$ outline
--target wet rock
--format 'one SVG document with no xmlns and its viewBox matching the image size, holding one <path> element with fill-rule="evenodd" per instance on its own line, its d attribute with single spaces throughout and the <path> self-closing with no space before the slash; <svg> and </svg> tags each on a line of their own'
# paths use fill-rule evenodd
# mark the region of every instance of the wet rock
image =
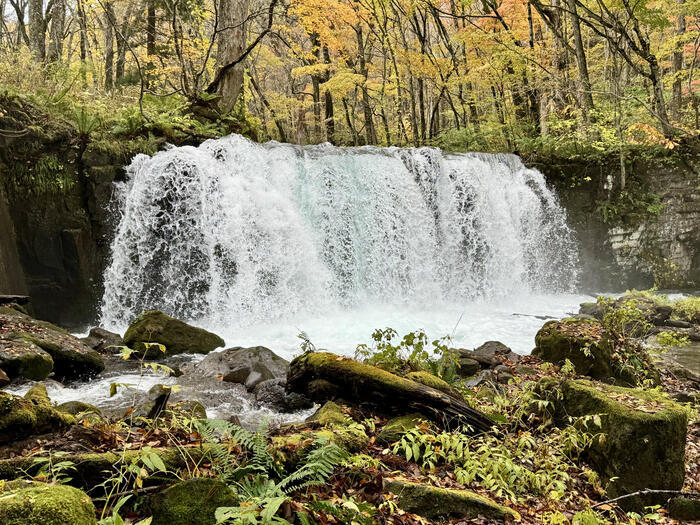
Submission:
<svg viewBox="0 0 700 525">
<path fill-rule="evenodd" d="M 386 445 L 396 442 L 408 431 L 415 428 L 420 422 L 423 419 L 420 414 L 410 414 L 391 419 L 387 422 L 382 430 L 378 433 L 376 438 L 378 443 Z"/>
<path fill-rule="evenodd" d="M 1 388 L 10 384 L 10 379 L 5 372 L 1 369 L 0 370 L 0 388 Z"/>
<path fill-rule="evenodd" d="M 670 317 L 672 313 L 672 307 L 668 306 L 656 306 L 650 320 L 653 324 L 657 325 L 661 325 L 666 324 Z"/>
<path fill-rule="evenodd" d="M 468 377 L 472 376 L 478 372 L 481 368 L 480 363 L 474 359 L 467 357 L 462 353 L 458 358 L 458 366 L 459 364 L 458 372 L 461 377 Z"/>
<path fill-rule="evenodd" d="M 180 320 L 171 317 L 158 310 L 150 310 L 141 314 L 134 319 L 124 335 L 124 343 L 128 346 L 144 353 L 149 357 L 156 357 L 162 354 L 153 347 L 148 348 L 144 343 L 159 343 L 165 347 L 165 355 L 171 355 L 185 353 L 199 353 L 206 354 L 217 348 L 224 346 L 224 340 L 217 335 L 200 328 L 192 326 Z"/>
<path fill-rule="evenodd" d="M 75 416 L 81 413 L 91 413 L 99 415 L 103 415 L 102 414 L 101 410 L 97 407 L 91 404 L 76 400 L 62 403 L 56 407 L 59 410 Z"/>
<path fill-rule="evenodd" d="M 0 391 L 0 445 L 33 435 L 59 430 L 76 422 L 73 416 L 60 411 L 53 407 L 46 393 L 45 387 L 41 384 L 36 384 L 28 391 L 24 398 Z"/>
<path fill-rule="evenodd" d="M 96 327 L 91 329 L 87 337 L 81 339 L 84 343 L 99 352 L 114 353 L 119 352 L 117 347 L 124 346 L 124 341 L 120 335 L 109 331 L 100 327 Z"/>
<path fill-rule="evenodd" d="M 398 496 L 398 506 L 405 511 L 417 514 L 431 520 L 468 519 L 480 517 L 503 520 L 507 518 L 520 520 L 518 513 L 487 498 L 471 491 L 440 488 L 402 480 L 396 479 L 385 482 L 385 488 Z"/>
<path fill-rule="evenodd" d="M 48 322 L 36 320 L 27 315 L 16 312 L 16 314 L 0 313 L 0 324 L 5 330 L 4 339 L 34 344 L 50 355 L 53 361 L 53 369 L 54 377 L 60 381 L 91 378 L 104 370 L 104 362 L 98 353 L 73 336 L 65 330 Z"/>
<path fill-rule="evenodd" d="M 686 497 L 676 497 L 669 502 L 667 506 L 670 516 L 682 523 L 694 523 L 700 520 L 700 500 Z"/>
<path fill-rule="evenodd" d="M 497 341 L 487 341 L 479 347 L 472 351 L 465 349 L 459 349 L 459 360 L 461 368 L 465 370 L 460 372 L 463 376 L 473 375 L 476 371 L 471 374 L 466 373 L 474 368 L 469 366 L 467 360 L 475 361 L 479 364 L 480 368 L 492 368 L 502 363 L 500 357 L 508 357 L 512 355 L 516 356 L 515 359 L 519 359 L 518 355 L 513 353 L 509 347 Z M 467 366 L 462 366 L 463 360 Z"/>
<path fill-rule="evenodd" d="M 172 388 L 168 385 L 156 384 L 147 392 L 136 408 L 131 414 L 134 418 L 139 417 L 143 417 L 149 419 L 156 419 L 167 406 L 168 401 L 172 392 Z"/>
<path fill-rule="evenodd" d="M 65 485 L 58 484 L 54 485 L 32 482 L 25 482 L 21 483 L 13 482 L 6 485 L 0 489 L 0 524 L 9 525 L 96 525 L 97 521 L 94 506 L 90 498 L 81 490 Z"/>
<path fill-rule="evenodd" d="M 601 431 L 606 437 L 602 440 L 595 440 L 586 452 L 586 460 L 599 474 L 607 485 L 607 495 L 612 498 L 647 488 L 665 490 L 680 490 L 683 486 L 685 474 L 685 450 L 688 414 L 686 409 L 657 392 L 618 387 L 581 380 L 559 382 L 547 380 L 543 384 L 555 407 L 557 417 L 563 422 L 568 421 L 568 417 L 599 415 L 601 420 Z M 618 503 L 627 510 L 639 510 L 648 505 L 664 503 L 665 499 L 656 495 L 623 499 Z"/>
<path fill-rule="evenodd" d="M 28 341 L 4 339 L 0 339 L 0 365 L 10 379 L 14 379 L 19 377 L 35 381 L 40 381 L 46 378 L 52 372 L 54 365 L 53 360 L 49 354 L 33 343 Z"/>
<path fill-rule="evenodd" d="M 280 412 L 293 412 L 313 407 L 313 402 L 304 395 L 294 392 L 287 393 L 285 389 L 286 383 L 286 379 L 278 378 L 276 379 L 270 379 L 257 384 L 254 389 L 255 400 L 260 404 L 271 408 Z"/>
<path fill-rule="evenodd" d="M 590 316 L 601 321 L 604 315 L 604 311 L 603 307 L 599 305 L 595 302 L 580 303 L 579 314 L 584 315 Z"/>
<path fill-rule="evenodd" d="M 203 359 L 194 369 L 193 374 L 216 377 L 221 377 L 223 381 L 244 384 L 248 390 L 252 390 L 255 386 L 264 381 L 285 378 L 290 364 L 267 348 L 260 346 L 247 348 L 239 347 L 230 348 L 223 351 L 210 354 Z"/>
<path fill-rule="evenodd" d="M 153 518 L 152 525 L 216 525 L 215 512 L 218 507 L 237 506 L 238 498 L 231 488 L 221 481 L 210 478 L 194 478 L 174 485 L 151 498 L 151 506 Z"/>
</svg>

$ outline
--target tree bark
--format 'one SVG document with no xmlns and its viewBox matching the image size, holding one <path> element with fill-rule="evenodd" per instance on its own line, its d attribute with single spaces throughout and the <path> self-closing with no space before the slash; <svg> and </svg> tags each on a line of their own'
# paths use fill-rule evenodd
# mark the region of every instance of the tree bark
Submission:
<svg viewBox="0 0 700 525">
<path fill-rule="evenodd" d="M 673 68 L 674 78 L 672 90 L 671 117 L 674 121 L 678 121 L 680 117 L 680 111 L 682 103 L 682 83 L 681 74 L 683 67 L 683 44 L 679 42 L 673 54 L 672 62 Z M 680 38 L 685 33 L 686 29 L 685 13 L 680 13 L 677 18 L 676 35 Z M 678 4 L 683 5 L 686 0 L 677 0 Z"/>
<path fill-rule="evenodd" d="M 217 62 L 220 67 L 232 62 L 239 58 L 244 52 L 246 41 L 246 28 L 244 22 L 247 16 L 249 4 L 249 0 L 219 0 L 218 19 L 218 27 L 221 28 L 217 38 Z M 219 82 L 217 88 L 219 110 L 223 113 L 230 113 L 234 108 L 243 87 L 244 68 L 242 63 L 238 63 L 224 73 Z"/>
<path fill-rule="evenodd" d="M 45 38 L 45 33 L 46 27 L 43 12 L 43 0 L 29 0 L 29 32 L 30 48 L 32 52 L 37 60 L 44 61 L 46 57 Z"/>
<path fill-rule="evenodd" d="M 104 31 L 105 35 L 105 81 L 104 85 L 106 90 L 109 91 L 113 89 L 114 85 L 114 31 L 113 27 L 115 23 L 115 19 L 113 6 L 111 2 L 107 2 L 104 4 L 105 12 L 105 27 Z"/>
<path fill-rule="evenodd" d="M 65 0 L 53 0 L 53 5 L 51 11 L 51 18 L 50 41 L 48 56 L 48 60 L 51 62 L 58 62 L 61 60 L 63 48 L 63 41 L 65 24 L 66 6 Z"/>
<path fill-rule="evenodd" d="M 584 115 L 584 120 L 588 120 L 590 116 L 590 112 L 594 109 L 594 105 L 592 95 L 592 89 L 587 65 L 587 61 L 581 33 L 580 20 L 577 11 L 576 0 L 566 0 L 571 24 L 574 43 L 574 48 L 577 65 L 580 88 L 580 102 Z"/>
</svg>

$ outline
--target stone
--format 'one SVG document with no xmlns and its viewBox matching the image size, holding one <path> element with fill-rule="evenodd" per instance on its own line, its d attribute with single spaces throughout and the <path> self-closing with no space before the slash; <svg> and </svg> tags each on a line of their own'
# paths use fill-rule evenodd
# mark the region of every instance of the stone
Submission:
<svg viewBox="0 0 700 525">
<path fill-rule="evenodd" d="M 474 359 L 461 355 L 458 359 L 458 374 L 462 377 L 469 377 L 475 375 L 481 368 L 480 363 Z"/>
<path fill-rule="evenodd" d="M 257 384 L 254 389 L 255 400 L 262 405 L 269 407 L 281 412 L 294 412 L 300 410 L 311 408 L 314 403 L 304 395 L 294 392 L 287 393 L 285 389 L 287 379 L 277 378 L 264 381 Z"/>
<path fill-rule="evenodd" d="M 163 413 L 164 417 L 171 418 L 176 414 L 184 416 L 188 418 L 197 419 L 207 419 L 206 407 L 201 402 L 194 400 L 184 400 L 173 404 L 169 405 Z"/>
<path fill-rule="evenodd" d="M 538 332 L 535 338 L 536 347 L 531 354 L 541 359 L 561 366 L 567 359 L 573 364 L 577 374 L 589 376 L 593 378 L 606 381 L 614 376 L 610 345 L 604 337 L 603 325 L 598 321 L 567 318 L 561 321 L 548 321 Z"/>
<path fill-rule="evenodd" d="M 172 355 L 186 353 L 195 353 L 206 354 L 217 348 L 224 346 L 224 340 L 215 334 L 200 328 L 192 326 L 180 320 L 171 317 L 158 310 L 151 310 L 142 313 L 133 320 L 126 332 L 123 339 L 126 345 L 138 351 L 145 352 L 148 357 L 161 355 L 155 348 L 148 348 L 143 343 L 161 343 L 165 348 L 165 355 Z"/>
<path fill-rule="evenodd" d="M 90 498 L 81 490 L 65 485 L 58 484 L 54 485 L 32 482 L 25 482 L 20 484 L 10 483 L 0 490 L 0 523 L 8 525 L 97 525 L 95 508 Z"/>
<path fill-rule="evenodd" d="M 68 401 L 56 406 L 57 410 L 70 414 L 75 416 L 82 413 L 90 413 L 99 415 L 103 415 L 102 414 L 101 410 L 97 407 L 91 404 L 76 400 L 72 401 Z"/>
<path fill-rule="evenodd" d="M 414 428 L 424 419 L 417 413 L 398 417 L 388 420 L 383 429 L 377 434 L 376 439 L 378 443 L 385 445 L 389 445 L 399 440 L 405 433 Z"/>
<path fill-rule="evenodd" d="M 193 374 L 213 377 L 220 376 L 224 381 L 243 384 L 248 390 L 252 390 L 259 383 L 272 379 L 286 378 L 289 365 L 287 361 L 277 355 L 271 350 L 265 347 L 258 346 L 249 348 L 235 347 L 207 355 L 194 369 Z"/>
<path fill-rule="evenodd" d="M 11 380 L 10 379 L 5 372 L 1 369 L 0 370 L 0 388 L 1 388 L 10 384 Z"/>
<path fill-rule="evenodd" d="M 442 379 L 426 371 L 409 372 L 406 377 L 411 380 L 436 389 L 461 400 L 462 397 L 458 390 L 450 385 Z"/>
<path fill-rule="evenodd" d="M 69 414 L 60 411 L 53 407 L 46 393 L 45 387 L 41 383 L 32 387 L 23 398 L 0 390 L 0 445 L 30 436 L 49 432 L 61 429 L 75 423 L 75 418 Z"/>
<path fill-rule="evenodd" d="M 100 327 L 95 327 L 90 330 L 88 336 L 81 339 L 84 343 L 94 349 L 94 350 L 102 352 L 115 353 L 119 350 L 117 347 L 124 346 L 124 341 L 120 335 L 109 331 Z"/>
<path fill-rule="evenodd" d="M 23 378 L 34 381 L 40 381 L 48 377 L 53 370 L 54 364 L 52 357 L 38 346 L 31 342 L 27 341 L 4 339 L 0 339 L 0 365 L 10 379 Z"/>
<path fill-rule="evenodd" d="M 569 380 L 561 383 L 544 381 L 545 391 L 549 392 L 559 420 L 564 423 L 571 417 L 599 415 L 601 420 L 600 432 L 606 435 L 604 439 L 594 441 L 585 454 L 587 461 L 598 473 L 606 485 L 607 496 L 612 498 L 644 489 L 679 490 L 683 487 L 685 472 L 685 449 L 688 420 L 688 410 L 658 392 L 614 386 L 583 380 Z M 639 510 L 648 505 L 665 503 L 663 497 L 649 495 L 621 500 L 618 504 L 628 510 Z"/>
<path fill-rule="evenodd" d="M 509 356 L 513 353 L 510 348 L 498 341 L 488 341 L 472 351 L 465 349 L 459 349 L 459 360 L 461 368 L 465 368 L 462 362 L 467 359 L 475 361 L 480 364 L 480 368 L 492 368 L 502 363 L 500 357 L 505 357 Z M 474 370 L 470 375 L 471 367 L 460 374 L 464 376 L 472 375 L 477 372 Z"/>
<path fill-rule="evenodd" d="M 669 515 L 676 520 L 682 523 L 687 523 L 700 521 L 700 499 L 697 499 L 685 497 L 677 497 L 670 500 L 667 505 Z"/>
<path fill-rule="evenodd" d="M 319 410 L 306 420 L 310 422 L 316 422 L 324 426 L 331 425 L 347 425 L 352 423 L 352 419 L 343 412 L 342 407 L 334 402 L 330 401 L 322 406 Z"/>
<path fill-rule="evenodd" d="M 238 498 L 231 488 L 221 481 L 213 478 L 193 478 L 171 486 L 151 498 L 152 525 L 216 525 L 215 512 L 218 507 L 229 507 L 238 505 Z"/>
<path fill-rule="evenodd" d="M 150 388 L 145 397 L 133 413 L 134 417 L 144 417 L 148 419 L 156 419 L 167 406 L 168 401 L 172 392 L 172 388 L 169 385 L 157 384 Z"/>
<path fill-rule="evenodd" d="M 581 315 L 585 315 L 590 316 L 601 321 L 604 315 L 604 310 L 602 306 L 595 302 L 586 302 L 580 304 L 579 313 Z"/>
<path fill-rule="evenodd" d="M 445 489 L 398 479 L 385 481 L 385 489 L 398 496 L 398 506 L 405 511 L 416 514 L 431 520 L 468 519 L 480 517 L 502 520 L 509 518 L 515 520 L 521 520 L 518 513 L 485 497 L 468 490 Z"/>
<path fill-rule="evenodd" d="M 91 378 L 104 370 L 104 363 L 101 357 L 97 352 L 63 329 L 50 323 L 37 320 L 27 315 L 16 312 L 12 314 L 0 312 L 0 324 L 5 330 L 4 339 L 26 343 L 32 343 L 50 355 L 53 361 L 53 368 L 54 378 L 59 381 L 65 381 Z"/>
</svg>

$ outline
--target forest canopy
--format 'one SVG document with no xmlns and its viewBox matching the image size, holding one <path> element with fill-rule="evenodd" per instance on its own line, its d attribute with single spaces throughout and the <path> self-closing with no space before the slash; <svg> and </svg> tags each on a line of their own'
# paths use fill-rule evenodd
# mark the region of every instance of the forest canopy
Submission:
<svg viewBox="0 0 700 525">
<path fill-rule="evenodd" d="M 271 139 L 302 144 L 328 142 L 340 145 L 437 145 L 450 149 L 498 151 L 556 151 L 573 154 L 582 148 L 614 152 L 634 143 L 671 148 L 700 129 L 700 0 L 104 0 L 0 0 L 0 89 L 33 97 L 72 116 L 81 128 L 102 127 L 118 134 L 138 134 L 147 129 L 210 136 L 239 130 L 259 140 Z"/>
</svg>

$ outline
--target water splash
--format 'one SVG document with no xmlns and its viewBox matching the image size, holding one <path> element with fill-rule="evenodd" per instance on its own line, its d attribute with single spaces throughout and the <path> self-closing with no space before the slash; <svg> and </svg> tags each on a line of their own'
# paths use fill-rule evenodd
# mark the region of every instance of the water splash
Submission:
<svg viewBox="0 0 700 525">
<path fill-rule="evenodd" d="M 172 148 L 152 156 L 138 155 L 127 169 L 129 179 L 117 189 L 121 217 L 112 246 L 112 259 L 105 275 L 102 324 L 121 329 L 138 313 L 151 307 L 211 327 L 232 327 L 268 322 L 301 314 L 310 315 L 365 306 L 458 303 L 522 294 L 572 291 L 577 279 L 577 251 L 562 208 L 538 171 L 525 168 L 517 156 L 480 154 L 444 155 L 434 148 L 339 148 L 328 145 L 300 147 L 276 143 L 258 145 L 236 134 L 191 147 Z"/>
</svg>

